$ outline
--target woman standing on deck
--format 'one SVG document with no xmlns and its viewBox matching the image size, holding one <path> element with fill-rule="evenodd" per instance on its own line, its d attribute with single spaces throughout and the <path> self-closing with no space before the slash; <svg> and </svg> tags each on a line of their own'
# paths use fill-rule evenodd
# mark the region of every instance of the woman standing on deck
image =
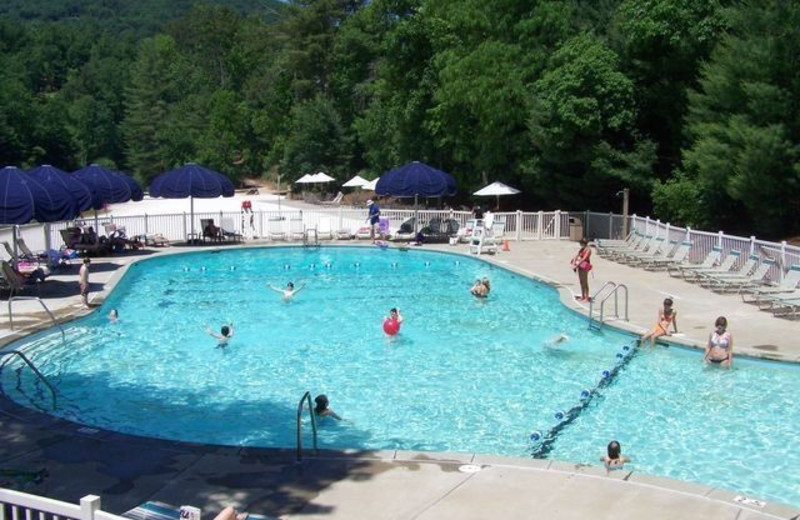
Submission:
<svg viewBox="0 0 800 520">
<path fill-rule="evenodd" d="M 581 247 L 579 251 L 571 261 L 572 266 L 574 271 L 577 272 L 581 289 L 581 296 L 577 301 L 584 302 L 589 302 L 590 300 L 588 278 L 588 273 L 592 268 L 590 259 L 591 257 L 591 250 L 586 239 L 581 239 L 580 242 Z"/>
</svg>

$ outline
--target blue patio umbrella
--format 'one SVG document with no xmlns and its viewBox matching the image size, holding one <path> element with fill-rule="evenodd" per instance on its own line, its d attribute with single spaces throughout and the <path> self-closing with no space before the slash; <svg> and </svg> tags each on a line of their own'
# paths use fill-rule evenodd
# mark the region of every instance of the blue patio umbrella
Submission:
<svg viewBox="0 0 800 520">
<path fill-rule="evenodd" d="M 79 211 L 82 212 L 92 208 L 98 209 L 102 205 L 94 200 L 93 194 L 89 187 L 66 172 L 50 165 L 42 165 L 28 171 L 28 175 L 45 185 L 56 184 L 60 186 L 70 193 L 74 199 Z"/>
<path fill-rule="evenodd" d="M 133 179 L 122 174 L 102 167 L 95 163 L 72 173 L 73 177 L 89 187 L 95 202 L 101 204 L 121 203 L 131 200 L 137 201 L 143 199 L 143 193 Z"/>
<path fill-rule="evenodd" d="M 192 237 L 195 233 L 193 213 L 193 198 L 202 198 L 232 197 L 234 193 L 234 187 L 231 181 L 224 175 L 193 163 L 188 163 L 180 167 L 160 175 L 153 180 L 150 185 L 150 193 L 151 197 L 175 198 L 190 198 L 191 230 Z"/>
<path fill-rule="evenodd" d="M 451 196 L 457 193 L 457 185 L 455 179 L 449 174 L 423 163 L 415 161 L 392 170 L 381 176 L 376 187 L 376 193 L 380 195 L 390 195 L 398 197 L 432 197 Z"/>
<path fill-rule="evenodd" d="M 416 214 L 417 210 L 418 197 L 438 197 L 455 195 L 457 191 L 457 183 L 451 175 L 421 162 L 414 161 L 392 170 L 382 175 L 378 181 L 375 190 L 378 195 L 390 195 L 398 197 L 414 197 L 415 203 L 415 232 L 418 219 Z"/>
<path fill-rule="evenodd" d="M 44 183 L 14 167 L 5 167 L 0 172 L 0 224 L 13 225 L 25 224 L 33 220 L 41 222 L 50 222 L 74 219 L 79 213 L 74 197 L 60 185 L 56 183 Z M 14 251 L 16 255 L 16 243 L 17 233 L 15 229 L 14 235 Z"/>
</svg>

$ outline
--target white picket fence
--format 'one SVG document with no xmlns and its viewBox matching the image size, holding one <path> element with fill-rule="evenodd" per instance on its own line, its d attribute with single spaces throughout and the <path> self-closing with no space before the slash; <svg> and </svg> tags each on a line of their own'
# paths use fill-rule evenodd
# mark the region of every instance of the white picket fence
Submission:
<svg viewBox="0 0 800 520">
<path fill-rule="evenodd" d="M 367 210 L 339 207 L 307 210 L 236 212 L 204 212 L 194 213 L 194 233 L 202 233 L 201 220 L 210 219 L 227 231 L 239 232 L 246 237 L 267 237 L 270 224 L 277 222 L 283 232 L 288 233 L 292 220 L 302 220 L 304 228 L 319 228 L 324 219 L 333 231 L 345 230 L 353 234 L 366 224 Z M 85 219 L 78 224 L 94 226 L 100 235 L 104 234 L 105 225 L 112 224 L 124 228 L 129 237 L 151 234 L 161 234 L 168 240 L 177 242 L 186 240 L 192 229 L 192 216 L 187 213 L 123 216 L 106 215 L 97 219 Z M 495 220 L 505 221 L 505 236 L 511 240 L 544 240 L 569 238 L 569 214 L 561 211 L 545 212 L 515 212 L 495 213 Z M 60 231 L 72 226 L 75 222 L 59 222 L 47 224 L 30 224 L 19 227 L 19 234 L 32 250 L 59 249 L 63 244 Z M 432 219 L 455 219 L 463 228 L 471 217 L 470 212 L 449 210 L 419 210 L 416 214 L 422 228 Z M 380 214 L 390 220 L 390 232 L 395 233 L 402 223 L 415 216 L 414 210 L 383 209 Z M 0 241 L 12 242 L 13 227 L 0 228 Z"/>
<path fill-rule="evenodd" d="M 94 495 L 87 495 L 80 500 L 80 504 L 74 504 L 12 490 L 0 488 L 0 520 L 125 520 L 119 516 L 101 510 L 101 498 Z"/>
</svg>

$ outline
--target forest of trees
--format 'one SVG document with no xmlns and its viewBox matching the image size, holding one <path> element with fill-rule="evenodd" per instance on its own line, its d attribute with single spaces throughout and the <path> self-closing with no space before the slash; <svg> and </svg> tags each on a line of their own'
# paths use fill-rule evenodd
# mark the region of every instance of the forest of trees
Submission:
<svg viewBox="0 0 800 520">
<path fill-rule="evenodd" d="M 631 188 L 633 210 L 677 224 L 775 238 L 800 233 L 800 3 L 789 0 L 295 0 L 233 0 L 226 2 L 87 0 L 6 0 L 0 12 L 0 165 L 31 166 L 46 163 L 71 171 L 94 161 L 132 173 L 146 185 L 155 175 L 190 160 L 201 163 L 235 178 L 281 175 L 285 182 L 321 169 L 343 181 L 357 173 L 370 178 L 410 160 L 421 160 L 455 175 L 462 200 L 485 183 L 498 179 L 521 188 L 524 208 L 619 211 L 618 189 Z"/>
</svg>

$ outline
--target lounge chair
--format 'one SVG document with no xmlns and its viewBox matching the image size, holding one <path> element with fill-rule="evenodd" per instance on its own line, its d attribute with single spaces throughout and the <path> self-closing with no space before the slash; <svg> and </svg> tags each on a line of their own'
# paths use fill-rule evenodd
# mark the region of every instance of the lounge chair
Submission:
<svg viewBox="0 0 800 520">
<path fill-rule="evenodd" d="M 97 254 L 107 254 L 111 252 L 110 242 L 106 241 L 101 241 L 99 237 L 95 237 L 91 239 L 87 238 L 87 235 L 78 228 L 67 228 L 59 231 L 66 247 L 86 255 Z"/>
<path fill-rule="evenodd" d="M 776 263 L 774 259 L 767 258 L 761 261 L 754 271 L 747 278 L 743 279 L 719 278 L 715 279 L 709 287 L 712 291 L 719 292 L 741 292 L 749 287 L 755 288 L 758 287 L 764 287 L 764 279 Z"/>
<path fill-rule="evenodd" d="M 214 222 L 214 218 L 210 219 L 200 219 L 200 224 L 202 232 L 202 241 L 205 242 L 207 238 L 213 242 L 219 242 L 223 240 L 223 237 L 221 228 L 217 227 Z"/>
<path fill-rule="evenodd" d="M 224 239 L 230 240 L 236 242 L 241 242 L 243 239 L 243 235 L 235 230 L 235 225 L 233 219 L 229 218 L 223 218 L 221 224 L 221 232 Z"/>
<path fill-rule="evenodd" d="M 640 266 L 647 270 L 653 270 L 666 269 L 673 265 L 680 265 L 686 260 L 693 244 L 693 241 L 682 241 L 673 251 L 671 255 L 665 258 L 654 258 L 642 261 Z"/>
<path fill-rule="evenodd" d="M 27 277 L 14 270 L 9 262 L 2 260 L 0 263 L 0 289 L 4 289 L 9 291 L 9 300 L 13 297 L 15 293 L 19 293 L 23 292 L 27 289 L 33 287 L 38 293 L 38 286 L 36 283 L 37 278 Z"/>
<path fill-rule="evenodd" d="M 268 227 L 267 232 L 269 240 L 285 240 L 287 235 L 283 228 L 283 222 L 280 217 L 270 217 L 268 221 Z"/>
<path fill-rule="evenodd" d="M 666 247 L 666 237 L 656 237 L 647 251 L 633 252 L 617 256 L 614 259 L 619 262 L 629 265 L 635 265 L 644 261 L 655 259 L 666 259 L 671 251 L 672 247 Z M 674 246 L 675 242 L 673 240 L 672 245 Z"/>
<path fill-rule="evenodd" d="M 670 276 L 685 278 L 687 274 L 694 270 L 711 268 L 720 262 L 722 249 L 716 246 L 715 245 L 702 262 L 698 264 L 688 263 L 682 263 L 670 265 L 667 267 L 667 271 Z"/>
<path fill-rule="evenodd" d="M 320 240 L 333 240 L 333 235 L 331 223 L 330 218 L 320 218 L 317 229 L 317 235 Z"/>
<path fill-rule="evenodd" d="M 415 240 L 415 218 L 411 217 L 405 221 L 401 224 L 398 230 L 392 237 L 392 241 L 410 241 Z"/>
<path fill-rule="evenodd" d="M 635 230 L 632 235 L 629 235 L 630 240 L 620 241 L 599 240 L 595 242 L 595 246 L 599 255 L 605 257 L 617 251 L 627 250 L 630 251 L 638 250 L 642 241 L 651 237 L 650 235 L 646 235 Z"/>
<path fill-rule="evenodd" d="M 645 253 L 650 250 L 651 246 L 654 244 L 657 237 L 654 235 L 648 235 L 638 241 L 633 249 L 627 248 L 614 248 L 607 251 L 603 256 L 611 260 L 617 261 L 619 258 L 623 258 L 627 255 Z"/>
<path fill-rule="evenodd" d="M 320 202 L 324 205 L 338 205 L 340 204 L 342 200 L 344 195 L 343 192 L 339 191 L 335 197 L 332 200 L 328 201 L 322 201 Z"/>
<path fill-rule="evenodd" d="M 448 242 L 450 238 L 457 235 L 459 224 L 456 220 L 450 219 L 442 221 L 440 218 L 434 218 L 429 221 L 428 225 L 424 227 L 420 230 L 421 238 L 424 243 L 444 243 Z M 493 230 L 498 229 L 502 226 L 504 227 L 504 223 L 500 222 L 495 222 L 496 228 L 493 225 Z"/>
<path fill-rule="evenodd" d="M 176 506 L 167 503 L 155 501 L 148 501 L 120 515 L 131 520 L 182 520 L 181 515 L 181 507 Z M 248 519 L 259 520 L 275 520 L 275 518 L 251 513 L 248 512 Z"/>
<path fill-rule="evenodd" d="M 741 255 L 741 252 L 737 250 L 731 250 L 726 257 L 717 267 L 713 267 L 706 269 L 694 269 L 690 270 L 684 274 L 684 279 L 691 282 L 699 281 L 709 274 L 719 274 L 731 272 L 735 264 L 739 259 Z"/>
<path fill-rule="evenodd" d="M 360 226 L 354 235 L 355 235 L 355 238 L 360 239 L 370 239 L 371 237 L 371 226 Z"/>
<path fill-rule="evenodd" d="M 288 236 L 290 240 L 303 239 L 305 233 L 305 229 L 304 224 L 302 218 L 291 218 L 289 222 L 289 232 Z"/>
<path fill-rule="evenodd" d="M 743 301 L 749 303 L 755 303 L 759 305 L 761 301 L 768 301 L 774 296 L 779 296 L 795 292 L 797 287 L 800 282 L 800 264 L 793 264 L 790 268 L 788 272 L 778 284 L 770 286 L 754 287 L 745 287 L 740 292 Z M 745 295 L 750 295 L 752 298 L 749 302 Z"/>
<path fill-rule="evenodd" d="M 715 285 L 717 283 L 721 283 L 725 280 L 748 280 L 752 272 L 758 263 L 759 259 L 758 255 L 751 254 L 746 262 L 737 270 L 718 273 L 713 271 L 703 271 L 699 272 L 697 281 L 701 286 L 708 287 Z"/>
</svg>

